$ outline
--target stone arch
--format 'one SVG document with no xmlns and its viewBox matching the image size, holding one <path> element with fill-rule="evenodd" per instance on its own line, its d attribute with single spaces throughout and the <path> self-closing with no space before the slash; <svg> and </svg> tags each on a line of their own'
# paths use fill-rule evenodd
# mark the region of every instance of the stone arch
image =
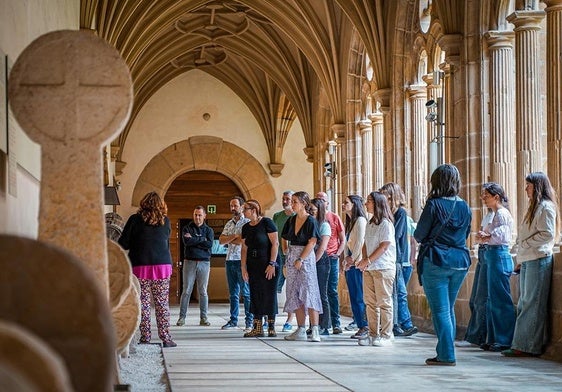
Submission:
<svg viewBox="0 0 562 392">
<path fill-rule="evenodd" d="M 275 201 L 275 192 L 268 174 L 258 160 L 243 149 L 218 137 L 208 136 L 195 136 L 171 145 L 153 157 L 145 167 L 138 178 L 135 185 L 132 198 L 132 206 L 138 206 L 143 196 L 150 191 L 155 191 L 164 196 L 170 185 L 176 177 L 186 172 L 196 170 L 207 170 L 219 172 L 229 177 L 240 189 L 246 199 L 256 199 L 260 201 L 263 210 L 269 210 Z"/>
</svg>

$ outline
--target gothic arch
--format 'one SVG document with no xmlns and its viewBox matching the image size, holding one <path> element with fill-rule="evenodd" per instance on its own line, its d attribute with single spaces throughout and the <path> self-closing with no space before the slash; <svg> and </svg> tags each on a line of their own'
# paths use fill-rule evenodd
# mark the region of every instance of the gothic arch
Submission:
<svg viewBox="0 0 562 392">
<path fill-rule="evenodd" d="M 275 193 L 268 174 L 258 160 L 241 148 L 218 137 L 206 136 L 195 136 L 185 140 L 171 145 L 152 158 L 142 171 L 135 184 L 132 199 L 132 206 L 138 206 L 142 197 L 148 192 L 155 191 L 163 196 L 175 178 L 183 173 L 194 170 L 207 170 L 219 172 L 229 177 L 241 190 L 245 199 L 255 199 L 259 200 L 263 210 L 269 210 L 275 201 Z"/>
</svg>

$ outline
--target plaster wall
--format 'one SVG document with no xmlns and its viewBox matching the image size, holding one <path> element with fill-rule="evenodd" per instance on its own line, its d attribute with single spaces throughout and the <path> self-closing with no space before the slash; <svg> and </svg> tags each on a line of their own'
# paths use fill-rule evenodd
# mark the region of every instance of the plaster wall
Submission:
<svg viewBox="0 0 562 392">
<path fill-rule="evenodd" d="M 132 204 L 132 197 L 134 186 L 142 171 L 153 157 L 169 146 L 195 136 L 215 136 L 234 144 L 248 152 L 263 166 L 264 170 L 268 173 L 269 156 L 264 137 L 254 117 L 242 100 L 238 97 L 224 84 L 208 74 L 198 70 L 193 70 L 179 76 L 167 84 L 152 96 L 139 113 L 131 127 L 122 154 L 122 160 L 127 163 L 120 178 L 121 183 L 119 215 L 126 217 L 137 210 Z M 277 178 L 270 178 L 278 198 L 269 212 L 265 211 L 266 215 L 271 215 L 281 208 L 280 194 L 287 189 L 313 191 L 313 179 L 312 164 L 306 162 L 306 157 L 303 151 L 305 143 L 300 123 L 296 120 L 286 141 L 283 158 L 285 165 L 281 176 Z M 211 116 L 207 121 L 203 117 L 205 112 Z"/>
<path fill-rule="evenodd" d="M 0 188 L 0 233 L 11 233 L 33 238 L 37 236 L 38 227 L 37 216 L 39 207 L 40 163 L 40 147 L 29 139 L 16 123 L 10 117 L 9 124 L 9 132 L 16 136 L 12 138 L 11 149 L 15 157 L 16 164 L 12 166 L 12 175 L 15 176 L 16 191 L 12 194 L 8 192 L 7 183 L 9 171 L 6 154 L 0 153 L 1 163 L 7 170 L 0 170 L 0 180 L 3 184 Z M 0 49 L 7 57 L 9 66 L 14 63 L 17 58 L 26 46 L 41 35 L 54 30 L 69 29 L 74 30 L 79 28 L 80 0 L 0 0 Z"/>
</svg>

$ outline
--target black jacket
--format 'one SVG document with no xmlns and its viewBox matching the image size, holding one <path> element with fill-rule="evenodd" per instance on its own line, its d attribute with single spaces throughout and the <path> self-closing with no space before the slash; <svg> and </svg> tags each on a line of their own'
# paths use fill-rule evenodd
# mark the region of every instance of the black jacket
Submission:
<svg viewBox="0 0 562 392">
<path fill-rule="evenodd" d="M 205 223 L 198 227 L 192 220 L 188 225 L 183 227 L 182 232 L 182 238 L 184 246 L 184 259 L 197 261 L 210 260 L 211 256 L 211 251 L 214 239 L 214 230 Z M 189 238 L 185 236 L 188 233 L 192 236 Z"/>
<path fill-rule="evenodd" d="M 169 238 L 171 231 L 171 227 L 169 219 L 165 216 L 165 222 L 163 226 L 151 226 L 145 223 L 139 213 L 131 216 L 128 220 L 118 241 L 118 242 L 125 250 L 129 250 L 129 258 L 133 267 L 140 266 L 172 264 L 169 246 Z"/>
</svg>

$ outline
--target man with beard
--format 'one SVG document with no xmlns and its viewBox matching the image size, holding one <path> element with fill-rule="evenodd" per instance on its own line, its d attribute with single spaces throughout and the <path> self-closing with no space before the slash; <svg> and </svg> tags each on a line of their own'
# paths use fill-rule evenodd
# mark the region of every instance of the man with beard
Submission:
<svg viewBox="0 0 562 392">
<path fill-rule="evenodd" d="M 222 329 L 237 328 L 239 309 L 240 292 L 244 300 L 245 323 L 246 333 L 252 329 L 253 320 L 253 316 L 250 312 L 250 293 L 248 283 L 243 280 L 241 268 L 241 247 L 242 241 L 241 237 L 242 227 L 250 220 L 242 215 L 245 200 L 237 195 L 230 200 L 229 207 L 234 217 L 227 222 L 219 238 L 219 244 L 227 246 L 227 251 L 225 265 L 227 281 L 229 290 L 230 310 L 230 319 L 226 324 L 222 326 Z"/>
</svg>

